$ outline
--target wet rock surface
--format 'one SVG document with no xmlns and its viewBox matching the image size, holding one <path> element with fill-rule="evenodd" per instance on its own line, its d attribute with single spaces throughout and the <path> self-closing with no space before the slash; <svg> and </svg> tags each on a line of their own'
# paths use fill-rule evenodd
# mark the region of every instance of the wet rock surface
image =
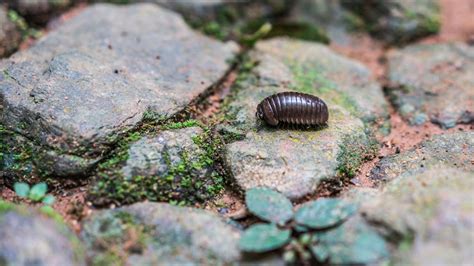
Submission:
<svg viewBox="0 0 474 266">
<path fill-rule="evenodd" d="M 238 242 L 240 235 L 239 231 L 223 221 L 218 217 L 198 209 L 173 206 L 159 203 L 139 203 L 130 206 L 114 210 L 103 211 L 95 215 L 84 224 L 83 238 L 90 251 L 89 256 L 98 263 L 118 262 L 135 265 L 162 264 L 199 264 L 203 263 L 207 265 L 226 264 L 238 261 L 241 255 L 238 248 Z M 120 258 L 120 254 L 126 255 Z"/>
<path fill-rule="evenodd" d="M 423 172 L 435 165 L 443 165 L 448 168 L 458 168 L 467 171 L 474 171 L 474 165 L 471 163 L 474 156 L 474 132 L 463 132 L 461 133 L 456 133 L 434 136 L 430 139 L 423 142 L 420 145 L 405 152 L 388 156 L 380 160 L 370 173 L 370 178 L 374 180 L 381 181 L 393 180 L 401 175 L 411 173 L 411 174 Z"/>
<path fill-rule="evenodd" d="M 388 59 L 389 71 L 388 75 L 392 90 L 389 91 L 398 110 L 411 124 L 418 125 L 430 121 L 439 125 L 443 128 L 451 128 L 460 123 L 474 123 L 474 78 L 472 74 L 474 70 L 474 47 L 461 43 L 452 43 L 450 44 L 418 45 L 410 46 L 389 55 Z"/>
<path fill-rule="evenodd" d="M 472 252 L 474 240 L 474 219 L 473 215 L 474 209 L 473 195 L 474 191 L 474 175 L 472 170 L 464 171 L 440 165 L 423 173 L 402 175 L 387 184 L 378 195 L 373 197 L 362 205 L 361 210 L 368 220 L 382 227 L 387 233 L 400 240 L 404 248 L 400 248 L 394 259 L 400 264 L 433 265 L 431 264 L 454 265 L 469 264 L 474 258 Z"/>
<path fill-rule="evenodd" d="M 438 0 L 428 0 L 416 1 L 406 0 L 384 1 L 345 0 L 341 0 L 346 8 L 358 14 L 366 22 L 368 30 L 375 36 L 389 43 L 398 44 L 406 43 L 425 36 L 438 32 L 441 24 L 441 17 Z"/>
<path fill-rule="evenodd" d="M 377 149 L 377 145 L 366 132 L 363 121 L 371 121 L 384 118 L 386 114 L 384 99 L 379 86 L 370 77 L 370 72 L 360 64 L 331 52 L 326 46 L 281 38 L 258 43 L 251 56 L 257 65 L 238 91 L 229 107 L 235 118 L 231 126 L 245 138 L 226 145 L 225 162 L 231 171 L 238 185 L 243 189 L 247 189 L 258 186 L 265 186 L 278 190 L 294 200 L 314 191 L 321 180 L 335 177 L 338 173 L 351 174 L 352 167 L 357 167 L 366 158 L 372 156 Z M 328 105 L 330 114 L 327 128 L 302 130 L 286 129 L 273 129 L 255 120 L 255 108 L 260 101 L 271 94 L 290 90 L 300 91 L 320 96 Z"/>
<path fill-rule="evenodd" d="M 68 229 L 66 225 L 56 221 L 32 209 L 17 206 L 0 200 L 0 265 L 85 265 L 85 262 L 82 245 L 73 233 Z"/>
<path fill-rule="evenodd" d="M 1 6 L 0 7 L 0 58 L 4 57 L 9 55 L 17 49 L 20 43 L 21 39 L 21 34 L 19 30 L 15 24 L 9 20 L 8 15 L 7 9 Z M 0 77 L 0 82 L 2 79 Z"/>
<path fill-rule="evenodd" d="M 194 32 L 186 25 L 180 16 L 151 4 L 141 4 L 126 6 L 115 6 L 102 4 L 90 7 L 26 51 L 15 54 L 10 59 L 0 62 L 0 92 L 3 108 L 0 121 L 9 132 L 27 137 L 34 145 L 33 153 L 36 157 L 49 158 L 38 165 L 53 176 L 68 175 L 84 176 L 88 171 L 116 140 L 118 135 L 136 126 L 144 116 L 157 120 L 170 118 L 224 76 L 229 67 L 228 61 L 234 57 L 237 48 L 233 43 L 224 44 Z"/>
</svg>

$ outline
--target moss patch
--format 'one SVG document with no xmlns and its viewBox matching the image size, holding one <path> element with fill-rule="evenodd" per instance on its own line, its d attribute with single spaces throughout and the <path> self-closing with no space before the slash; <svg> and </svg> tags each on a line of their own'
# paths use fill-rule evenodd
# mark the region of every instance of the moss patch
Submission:
<svg viewBox="0 0 474 266">
<path fill-rule="evenodd" d="M 141 136 L 136 134 L 130 135 L 119 143 L 119 147 L 109 159 L 100 164 L 96 182 L 90 195 L 95 204 L 100 205 L 111 203 L 122 204 L 128 204 L 147 199 L 151 201 L 163 201 L 178 205 L 188 205 L 198 203 L 213 198 L 224 188 L 224 179 L 220 173 L 216 160 L 219 156 L 222 145 L 219 138 L 213 138 L 209 129 L 204 128 L 204 133 L 192 138 L 193 142 L 197 145 L 199 151 L 198 155 L 194 154 L 191 160 L 189 151 L 183 149 L 180 153 L 178 162 L 172 162 L 168 153 L 164 150 L 162 157 L 166 164 L 166 173 L 161 176 L 138 176 L 127 177 L 123 176 L 121 169 L 129 157 L 129 149 L 132 143 L 138 140 Z M 199 121 L 190 120 L 186 121 L 165 124 L 158 130 L 178 129 L 198 125 Z"/>
<path fill-rule="evenodd" d="M 293 90 L 305 93 L 316 95 L 324 100 L 326 103 L 338 105 L 344 108 L 357 117 L 359 117 L 359 113 L 357 105 L 347 94 L 339 90 L 334 82 L 328 79 L 318 70 L 317 66 L 289 62 L 290 67 L 294 76 L 296 83 L 292 88 Z"/>
<path fill-rule="evenodd" d="M 369 129 L 366 129 L 364 133 L 357 135 L 346 136 L 340 146 L 340 151 L 338 155 L 338 161 L 339 165 L 337 169 L 339 174 L 343 177 L 354 177 L 356 174 L 359 168 L 364 162 L 374 158 L 378 153 L 379 148 L 379 144 Z"/>
</svg>

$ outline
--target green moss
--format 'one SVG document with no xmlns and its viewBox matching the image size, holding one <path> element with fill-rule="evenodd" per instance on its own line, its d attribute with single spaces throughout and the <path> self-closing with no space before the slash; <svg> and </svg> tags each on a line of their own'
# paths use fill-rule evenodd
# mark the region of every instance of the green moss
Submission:
<svg viewBox="0 0 474 266">
<path fill-rule="evenodd" d="M 16 11 L 12 10 L 8 10 L 8 19 L 15 24 L 18 29 L 19 29 L 22 35 L 23 39 L 26 39 L 31 37 L 33 38 L 37 38 L 41 37 L 41 32 L 33 28 L 29 27 L 29 26 L 23 17 L 20 16 Z"/>
<path fill-rule="evenodd" d="M 339 90 L 334 82 L 328 79 L 319 71 L 318 71 L 316 66 L 301 64 L 290 62 L 289 64 L 295 78 L 296 84 L 291 88 L 296 91 L 316 95 L 324 100 L 327 104 L 334 104 L 343 107 L 356 117 L 360 116 L 357 106 L 354 100 L 345 93 Z"/>
<path fill-rule="evenodd" d="M 172 163 L 169 153 L 165 152 L 161 155 L 167 166 L 166 174 L 159 176 L 142 176 L 124 177 L 120 171 L 121 166 L 128 159 L 128 150 L 130 142 L 125 141 L 115 155 L 105 162 L 100 165 L 99 179 L 96 183 L 91 194 L 96 204 L 112 202 L 123 204 L 127 204 L 143 200 L 175 202 L 177 204 L 186 205 L 204 201 L 213 197 L 223 189 L 224 184 L 224 180 L 218 173 L 216 169 L 217 164 L 214 158 L 217 158 L 221 144 L 217 138 L 212 138 L 209 130 L 206 128 L 204 134 L 193 137 L 194 143 L 199 147 L 200 153 L 194 154 L 192 160 L 187 150 L 184 150 L 179 154 L 180 158 L 177 162 Z M 164 128 L 178 128 L 198 125 L 197 121 L 190 120 L 184 122 L 168 124 L 164 124 Z M 203 173 L 203 169 L 207 169 Z"/>
<path fill-rule="evenodd" d="M 165 123 L 162 127 L 161 125 L 161 129 L 165 130 L 176 129 L 187 128 L 189 127 L 202 126 L 202 125 L 199 121 L 191 119 L 192 120 L 189 120 L 181 122 L 174 122 L 166 124 Z"/>
<path fill-rule="evenodd" d="M 4 201 L 0 199 L 0 214 L 7 212 L 14 209 L 15 207 L 15 205 L 11 203 Z"/>
<path fill-rule="evenodd" d="M 54 220 L 58 223 L 64 225 L 64 221 L 63 217 L 50 206 L 45 205 L 45 206 L 40 207 L 39 210 L 41 213 Z"/>
<path fill-rule="evenodd" d="M 426 17 L 422 22 L 422 28 L 426 30 L 429 33 L 438 33 L 441 27 L 441 20 L 439 15 L 431 15 L 433 16 Z"/>
<path fill-rule="evenodd" d="M 339 174 L 344 177 L 354 177 L 359 169 L 359 168 L 364 162 L 374 158 L 377 154 L 379 149 L 379 144 L 369 129 L 366 129 L 365 132 L 358 135 L 349 135 L 344 138 L 340 146 L 340 150 L 337 161 L 338 161 L 339 165 L 337 169 Z"/>
<path fill-rule="evenodd" d="M 120 256 L 115 253 L 117 252 L 110 251 L 106 251 L 108 252 L 101 253 L 93 257 L 91 263 L 93 266 L 97 266 L 110 265 L 119 266 L 126 265 L 126 264 Z"/>
</svg>

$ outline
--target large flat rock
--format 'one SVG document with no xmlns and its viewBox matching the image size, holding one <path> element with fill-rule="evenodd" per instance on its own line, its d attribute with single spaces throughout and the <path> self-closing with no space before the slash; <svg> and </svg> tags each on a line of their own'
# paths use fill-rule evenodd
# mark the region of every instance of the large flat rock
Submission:
<svg viewBox="0 0 474 266">
<path fill-rule="evenodd" d="M 151 4 L 141 4 L 126 6 L 117 6 L 101 4 L 90 7 L 58 29 L 48 35 L 27 51 L 17 53 L 7 60 L 0 62 L 0 97 L 2 106 L 0 121 L 4 127 L 33 141 L 38 152 L 48 155 L 41 159 L 41 165 L 54 175 L 81 175 L 107 151 L 112 143 L 117 140 L 117 135 L 136 126 L 146 114 L 148 118 L 165 119 L 175 114 L 224 76 L 229 67 L 229 60 L 234 58 L 237 48 L 233 43 L 224 44 L 194 32 L 188 27 L 180 16 Z"/>
<path fill-rule="evenodd" d="M 474 123 L 474 74 L 474 47 L 463 43 L 453 43 L 449 44 L 413 45 L 389 54 L 388 59 L 388 76 L 391 88 L 392 99 L 396 107 L 403 117 L 413 124 L 420 124 L 430 121 L 439 125 L 444 128 L 450 128 L 462 123 Z"/>
<path fill-rule="evenodd" d="M 384 99 L 379 85 L 371 79 L 370 71 L 359 63 L 336 54 L 323 45 L 281 38 L 258 43 L 249 60 L 257 63 L 245 79 L 240 79 L 227 114 L 234 118 L 228 127 L 224 127 L 223 134 L 240 134 L 241 140 L 226 144 L 225 163 L 230 170 L 240 188 L 244 190 L 254 187 L 263 186 L 269 187 L 281 192 L 292 199 L 296 199 L 314 191 L 321 180 L 335 177 L 339 175 L 353 175 L 364 159 L 373 156 L 377 149 L 377 144 L 366 131 L 364 121 L 368 123 L 378 120 L 384 120 L 386 113 Z M 275 93 L 289 90 L 301 91 L 319 96 L 328 104 L 329 114 L 328 127 L 308 130 L 287 128 L 273 129 L 256 121 L 255 114 L 257 104 L 266 97 Z"/>
</svg>

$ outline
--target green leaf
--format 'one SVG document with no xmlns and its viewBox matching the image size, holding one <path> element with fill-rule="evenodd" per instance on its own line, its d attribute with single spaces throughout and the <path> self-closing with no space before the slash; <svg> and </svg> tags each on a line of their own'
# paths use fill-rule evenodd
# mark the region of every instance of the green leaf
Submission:
<svg viewBox="0 0 474 266">
<path fill-rule="evenodd" d="M 52 205 L 55 201 L 55 197 L 51 195 L 47 195 L 43 198 L 42 203 L 43 203 L 47 205 Z"/>
<path fill-rule="evenodd" d="M 256 224 L 247 229 L 243 234 L 240 240 L 239 245 L 241 250 L 247 252 L 261 253 L 277 249 L 283 246 L 290 241 L 290 230 L 282 230 L 278 229 L 276 225 L 272 224 Z"/>
<path fill-rule="evenodd" d="M 20 182 L 16 182 L 14 185 L 14 190 L 17 196 L 22 197 L 27 197 L 30 190 L 30 186 L 26 183 Z"/>
<path fill-rule="evenodd" d="M 47 184 L 43 182 L 37 184 L 32 187 L 28 196 L 31 200 L 36 201 L 40 201 L 45 195 L 47 191 Z"/>
<path fill-rule="evenodd" d="M 282 225 L 291 219 L 293 215 L 293 207 L 290 201 L 282 194 L 272 190 L 268 188 L 254 188 L 246 191 L 246 204 L 249 211 L 261 219 L 267 221 L 275 223 Z"/>
<path fill-rule="evenodd" d="M 335 229 L 316 233 L 318 236 L 318 244 L 311 247 L 311 250 L 315 257 L 321 262 L 325 261 L 329 256 L 330 264 L 367 264 L 375 262 L 388 257 L 389 254 L 385 240 L 373 229 L 365 223 L 365 221 L 361 219 L 352 219 L 352 220 Z"/>
<path fill-rule="evenodd" d="M 327 198 L 322 198 L 303 205 L 295 214 L 295 220 L 298 224 L 307 226 L 311 228 L 318 229 L 327 228 L 333 226 L 342 222 L 355 213 L 357 209 L 356 205 L 351 203 L 347 203 L 339 199 Z"/>
</svg>

